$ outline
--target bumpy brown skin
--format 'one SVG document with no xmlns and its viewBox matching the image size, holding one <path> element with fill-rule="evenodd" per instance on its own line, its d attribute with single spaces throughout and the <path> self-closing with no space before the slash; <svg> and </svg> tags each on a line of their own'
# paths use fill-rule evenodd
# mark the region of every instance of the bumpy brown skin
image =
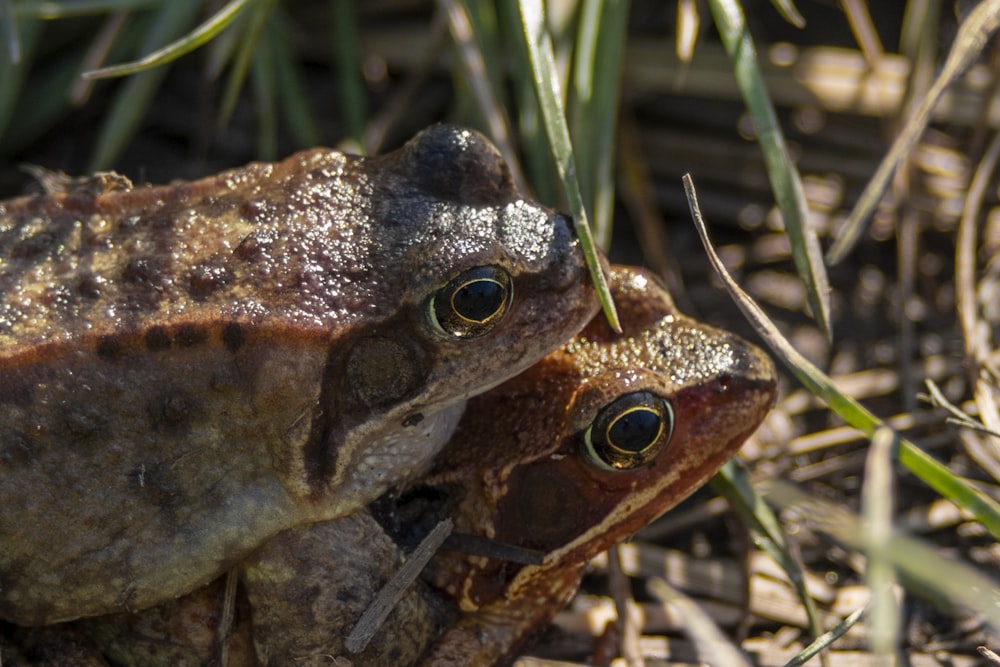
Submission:
<svg viewBox="0 0 1000 667">
<path fill-rule="evenodd" d="M 475 132 L 435 125 L 393 154 L 361 159 L 325 149 L 308 150 L 276 164 L 255 164 L 200 181 L 134 189 L 85 188 L 0 202 L 0 507 L 0 618 L 22 624 L 41 624 L 156 604 L 205 585 L 281 530 L 347 515 L 422 468 L 447 439 L 467 398 L 526 368 L 575 333 L 597 309 L 578 244 L 565 219 L 516 193 L 496 148 Z M 514 302 L 495 328 L 478 338 L 458 338 L 435 327 L 429 314 L 431 298 L 458 274 L 478 266 L 500 267 L 511 276 Z"/>
<path fill-rule="evenodd" d="M 325 524 L 322 530 L 283 533 L 244 563 L 244 584 L 253 602 L 254 643 L 268 664 L 322 664 L 333 656 L 353 664 L 438 667 L 491 666 L 508 663 L 531 638 L 545 627 L 577 588 L 587 560 L 668 510 L 706 481 L 734 453 L 765 416 L 776 396 L 774 366 L 760 350 L 733 335 L 678 314 L 669 296 L 643 271 L 619 267 L 611 273 L 611 287 L 625 331 L 618 336 L 599 314 L 578 337 L 518 377 L 471 401 L 456 433 L 436 460 L 435 469 L 399 496 L 387 495 L 372 507 L 394 538 L 404 541 L 445 517 L 453 518 L 457 531 L 545 552 L 543 565 L 529 566 L 448 551 L 438 552 L 425 574 L 428 581 L 417 581 L 376 635 L 374 646 L 357 656 L 344 652 L 343 641 L 399 560 L 399 549 L 365 513 Z M 601 408 L 634 391 L 649 391 L 670 400 L 676 418 L 672 438 L 651 462 L 635 469 L 612 471 L 598 467 L 586 454 L 581 438 Z M 124 640 L 113 657 L 124 664 L 177 665 L 185 643 L 200 641 L 204 655 L 215 645 L 183 629 L 156 635 L 160 644 L 176 648 L 165 660 L 154 660 Z M 234 650 L 230 665 L 254 665 L 254 656 Z M 88 625 L 121 626 L 126 617 L 87 620 Z M 150 636 L 149 622 L 133 619 L 131 629 Z M 180 609 L 203 604 L 190 595 L 180 602 Z M 456 605 L 451 619 L 441 601 Z M 158 622 L 155 609 L 143 613 Z"/>
<path fill-rule="evenodd" d="M 188 666 L 219 665 L 224 643 L 229 667 L 258 667 L 253 644 L 250 606 L 245 596 L 239 589 L 233 601 L 230 620 L 231 631 L 223 638 L 226 613 L 226 575 L 208 585 L 172 601 L 133 614 L 127 613 L 104 615 L 53 626 L 21 628 L 20 635 L 30 637 L 35 633 L 51 633 L 56 630 L 71 629 L 91 639 L 98 648 L 94 653 L 107 659 L 111 665 L 182 667 Z"/>
<path fill-rule="evenodd" d="M 244 564 L 242 579 L 254 610 L 252 619 L 254 642 L 261 665 L 297 665 L 320 667 L 330 664 L 331 656 L 339 656 L 354 667 L 406 666 L 438 637 L 445 628 L 456 620 L 457 609 L 443 601 L 419 581 L 392 609 L 384 625 L 360 653 L 351 653 L 345 647 L 345 640 L 378 592 L 402 564 L 399 547 L 367 512 L 359 512 L 349 517 L 323 524 L 324 531 L 297 531 L 273 540 Z"/>
<path fill-rule="evenodd" d="M 402 552 L 368 512 L 359 511 L 349 516 L 315 525 L 311 530 L 294 530 L 281 535 L 251 555 L 240 567 L 240 583 L 233 621 L 234 630 L 226 643 L 229 667 L 250 667 L 292 665 L 305 667 L 330 665 L 333 656 L 341 656 L 355 667 L 406 666 L 455 621 L 458 611 L 419 580 L 393 608 L 383 627 L 360 653 L 350 653 L 345 647 L 345 639 L 377 594 L 402 565 Z M 208 586 L 168 603 L 138 612 L 98 616 L 63 625 L 22 629 L 19 638 L 30 637 L 32 646 L 40 643 L 35 634 L 57 629 L 90 637 L 99 648 L 88 659 L 106 656 L 114 665 L 179 667 L 215 664 L 219 657 L 224 601 L 224 576 Z"/>
</svg>

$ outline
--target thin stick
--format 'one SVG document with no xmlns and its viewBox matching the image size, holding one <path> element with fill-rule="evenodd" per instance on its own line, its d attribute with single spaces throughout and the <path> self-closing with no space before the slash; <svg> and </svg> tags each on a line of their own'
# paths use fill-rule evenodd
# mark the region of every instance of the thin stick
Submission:
<svg viewBox="0 0 1000 667">
<path fill-rule="evenodd" d="M 453 522 L 449 519 L 444 519 L 425 537 L 409 557 L 377 594 L 348 636 L 345 642 L 345 648 L 353 654 L 364 650 L 395 606 L 409 587 L 419 575 L 453 529 Z"/>
</svg>

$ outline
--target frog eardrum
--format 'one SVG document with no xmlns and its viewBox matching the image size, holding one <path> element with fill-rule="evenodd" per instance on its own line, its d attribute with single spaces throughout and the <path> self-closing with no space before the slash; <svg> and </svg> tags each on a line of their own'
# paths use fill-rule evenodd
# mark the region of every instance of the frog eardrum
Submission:
<svg viewBox="0 0 1000 667">
<path fill-rule="evenodd" d="M 670 441 L 674 427 L 674 413 L 669 401 L 646 390 L 622 395 L 602 408 L 583 436 L 584 447 L 590 461 L 599 467 L 610 470 L 630 470 L 650 463 Z"/>
</svg>

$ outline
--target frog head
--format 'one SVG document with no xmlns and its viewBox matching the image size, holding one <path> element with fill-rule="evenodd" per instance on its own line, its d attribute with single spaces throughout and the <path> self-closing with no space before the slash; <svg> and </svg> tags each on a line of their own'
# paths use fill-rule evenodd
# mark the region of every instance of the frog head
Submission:
<svg viewBox="0 0 1000 667">
<path fill-rule="evenodd" d="M 366 168 L 379 175 L 369 199 L 376 241 L 366 245 L 370 254 L 358 262 L 392 269 L 383 280 L 368 280 L 364 303 L 391 304 L 391 309 L 373 308 L 369 317 L 344 331 L 328 364 L 329 397 L 338 418 L 314 453 L 309 473 L 318 485 L 349 495 L 419 473 L 434 452 L 425 443 L 437 439 L 442 446 L 461 413 L 462 402 L 527 368 L 578 331 L 598 308 L 570 218 L 528 200 L 514 186 L 507 167 L 495 147 L 474 131 L 438 124 L 420 133 L 395 154 L 367 161 Z"/>
</svg>

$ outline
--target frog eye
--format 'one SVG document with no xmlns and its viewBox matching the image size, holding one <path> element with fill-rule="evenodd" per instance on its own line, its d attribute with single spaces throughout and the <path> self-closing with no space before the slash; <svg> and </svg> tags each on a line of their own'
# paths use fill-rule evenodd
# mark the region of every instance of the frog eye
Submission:
<svg viewBox="0 0 1000 667">
<path fill-rule="evenodd" d="M 631 470 L 647 464 L 653 460 L 671 439 L 674 425 L 673 409 L 668 401 L 650 392 L 635 392 L 621 396 L 602 408 L 584 434 L 584 446 L 590 461 L 602 469 L 617 470 Z"/>
<path fill-rule="evenodd" d="M 489 266 L 473 268 L 458 275 L 432 297 L 429 304 L 430 316 L 435 327 L 447 335 L 459 338 L 475 338 L 487 334 L 500 322 L 508 311 L 512 302 L 513 286 L 509 274 L 501 268 Z"/>
</svg>

